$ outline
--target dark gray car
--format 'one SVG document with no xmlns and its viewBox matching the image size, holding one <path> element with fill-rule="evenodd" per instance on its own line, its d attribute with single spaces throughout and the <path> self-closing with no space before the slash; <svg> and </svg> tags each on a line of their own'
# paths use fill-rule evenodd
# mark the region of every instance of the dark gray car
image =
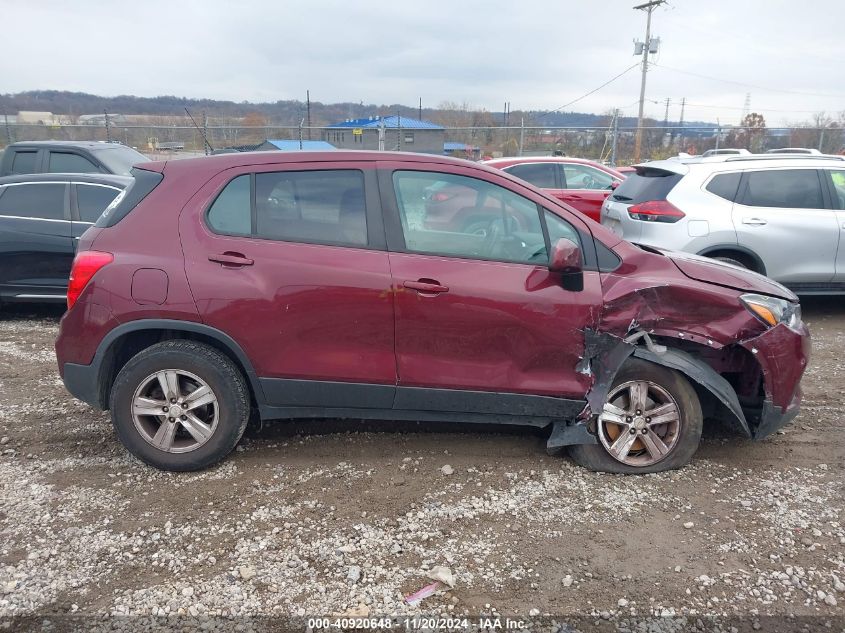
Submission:
<svg viewBox="0 0 845 633">
<path fill-rule="evenodd" d="M 90 141 L 22 141 L 9 145 L 0 155 L 0 177 L 11 175 L 43 173 L 81 173 L 129 175 L 133 165 L 150 160 L 130 147 L 117 143 Z"/>
<path fill-rule="evenodd" d="M 69 274 L 78 239 L 97 219 L 104 210 L 134 179 L 126 176 L 83 174 L 32 174 L 0 178 L 0 302 L 19 301 L 61 302 L 65 300 Z"/>
</svg>

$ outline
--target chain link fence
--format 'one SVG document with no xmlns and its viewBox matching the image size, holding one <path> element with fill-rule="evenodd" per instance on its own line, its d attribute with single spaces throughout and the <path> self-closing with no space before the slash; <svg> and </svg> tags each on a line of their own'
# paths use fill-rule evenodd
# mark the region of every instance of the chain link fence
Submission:
<svg viewBox="0 0 845 633">
<path fill-rule="evenodd" d="M 15 141 L 40 140 L 107 141 L 123 143 L 155 158 L 166 156 L 193 156 L 211 152 L 204 142 L 204 134 L 213 150 L 234 148 L 242 151 L 255 148 L 267 139 L 295 141 L 323 140 L 341 148 L 355 149 L 353 130 L 347 129 L 341 142 L 337 128 L 318 127 L 210 125 L 205 128 L 182 124 L 164 125 L 113 124 L 109 125 L 69 124 L 54 125 L 6 123 L 0 135 L 0 147 Z M 427 148 L 446 146 L 449 154 L 472 159 L 503 156 L 564 154 L 619 165 L 635 163 L 636 127 L 512 127 L 493 126 L 445 128 L 437 131 L 408 129 L 406 134 L 393 129 L 385 135 L 384 150 L 414 151 L 421 143 L 406 142 L 416 134 L 437 134 L 436 144 L 428 143 Z M 801 147 L 817 149 L 824 153 L 841 153 L 845 148 L 845 135 L 842 127 L 795 127 L 769 128 L 648 126 L 643 128 L 641 160 L 665 158 L 683 152 L 698 154 L 711 149 L 735 147 L 757 152 L 786 147 Z"/>
</svg>

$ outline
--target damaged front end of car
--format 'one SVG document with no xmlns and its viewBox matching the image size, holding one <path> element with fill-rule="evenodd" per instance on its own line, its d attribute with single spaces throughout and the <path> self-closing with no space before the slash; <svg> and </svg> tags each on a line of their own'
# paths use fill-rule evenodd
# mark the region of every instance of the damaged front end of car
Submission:
<svg viewBox="0 0 845 633">
<path fill-rule="evenodd" d="M 767 437 L 790 422 L 797 415 L 801 399 L 800 380 L 807 363 L 810 349 L 809 333 L 801 320 L 797 302 L 755 293 L 739 294 L 738 289 L 691 280 L 683 284 L 654 279 L 648 283 L 620 275 L 608 275 L 603 284 L 605 299 L 603 311 L 596 328 L 585 330 L 584 353 L 577 370 L 590 377 L 592 384 L 586 395 L 587 404 L 577 419 L 569 424 L 557 423 L 546 445 L 551 450 L 574 444 L 596 444 L 596 422 L 620 369 L 630 357 L 634 357 L 680 372 L 689 380 L 699 397 L 705 419 L 717 420 L 738 434 L 755 440 Z"/>
</svg>

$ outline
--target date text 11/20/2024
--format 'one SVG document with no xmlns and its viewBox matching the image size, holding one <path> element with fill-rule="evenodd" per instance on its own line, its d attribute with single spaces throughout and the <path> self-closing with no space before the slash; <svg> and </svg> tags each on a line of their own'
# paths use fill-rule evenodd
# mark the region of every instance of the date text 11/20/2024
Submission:
<svg viewBox="0 0 845 633">
<path fill-rule="evenodd" d="M 444 618 L 418 616 L 396 618 L 386 617 L 382 618 L 364 617 L 309 618 L 307 622 L 307 630 L 311 631 L 326 630 L 375 630 L 436 631 L 487 631 L 510 630 L 516 631 L 525 629 L 528 625 L 524 620 L 498 617 L 454 618 Z"/>
</svg>

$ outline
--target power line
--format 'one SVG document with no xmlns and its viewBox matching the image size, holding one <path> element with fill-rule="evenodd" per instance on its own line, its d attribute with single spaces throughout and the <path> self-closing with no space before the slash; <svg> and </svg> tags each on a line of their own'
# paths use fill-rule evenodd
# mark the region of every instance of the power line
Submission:
<svg viewBox="0 0 845 633">
<path fill-rule="evenodd" d="M 840 98 L 844 96 L 843 94 L 819 93 L 811 93 L 791 90 L 766 87 L 748 83 L 725 79 L 722 79 L 693 72 L 674 68 L 652 62 L 652 66 L 683 74 L 713 81 L 737 85 L 740 86 L 753 88 L 759 90 L 807 96 Z"/>
<path fill-rule="evenodd" d="M 751 109 L 751 111 L 758 112 L 794 113 L 817 113 L 821 111 L 820 109 L 810 110 L 778 109 L 766 108 L 755 108 L 757 107 Z M 745 111 L 745 107 L 718 105 L 692 103 L 688 102 L 687 105 L 698 107 L 715 109 L 736 110 L 740 110 Z"/>
<path fill-rule="evenodd" d="M 559 111 L 593 94 L 621 77 L 638 66 L 639 66 L 639 61 L 596 88 L 573 100 L 557 108 L 541 114 L 538 118 L 540 118 Z"/>
</svg>

